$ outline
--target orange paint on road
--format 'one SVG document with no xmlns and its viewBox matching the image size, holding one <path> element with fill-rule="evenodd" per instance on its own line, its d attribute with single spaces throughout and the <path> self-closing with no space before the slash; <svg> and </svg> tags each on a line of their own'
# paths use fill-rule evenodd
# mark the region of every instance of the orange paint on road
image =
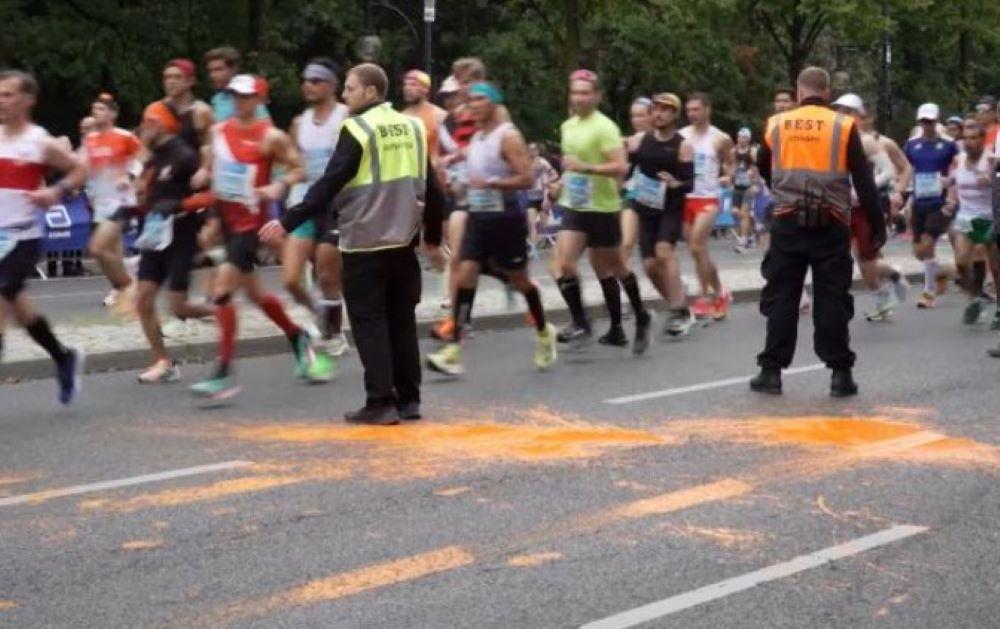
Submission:
<svg viewBox="0 0 1000 629">
<path fill-rule="evenodd" d="M 18 603 L 14 601 L 10 600 L 0 600 L 0 612 L 12 610 L 18 608 Z"/>
<path fill-rule="evenodd" d="M 146 551 L 158 549 L 163 547 L 163 542 L 160 540 L 133 540 L 121 544 L 120 549 L 124 551 L 132 552 L 137 551 Z"/>
<path fill-rule="evenodd" d="M 692 487 L 625 504 L 615 509 L 613 514 L 618 517 L 631 519 L 664 514 L 689 508 L 698 505 L 744 495 L 750 492 L 753 487 L 749 483 L 736 479 L 724 479 L 719 481 Z"/>
<path fill-rule="evenodd" d="M 170 507 L 211 500 L 272 489 L 305 481 L 301 476 L 252 476 L 216 482 L 211 484 L 140 494 L 130 498 L 120 499 L 107 498 L 86 500 L 79 503 L 79 507 L 86 510 L 96 510 L 120 512 L 130 512 L 144 509 Z"/>
<path fill-rule="evenodd" d="M 719 527 L 715 528 L 701 527 L 689 524 L 677 525 L 668 523 L 663 526 L 664 530 L 673 535 L 707 539 L 716 545 L 726 549 L 745 548 L 758 544 L 763 539 L 764 535 L 753 531 L 743 531 L 735 529 Z"/>
<path fill-rule="evenodd" d="M 513 567 L 534 567 L 562 559 L 564 554 L 553 551 L 551 552 L 542 552 L 515 556 L 508 559 L 507 564 Z"/>
</svg>

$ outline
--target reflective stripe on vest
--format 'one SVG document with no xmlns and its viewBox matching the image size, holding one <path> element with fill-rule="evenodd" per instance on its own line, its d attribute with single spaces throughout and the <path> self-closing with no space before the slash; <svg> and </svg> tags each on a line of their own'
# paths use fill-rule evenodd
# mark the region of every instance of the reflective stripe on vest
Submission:
<svg viewBox="0 0 1000 629">
<path fill-rule="evenodd" d="M 808 105 L 771 117 L 768 122 L 768 130 L 765 138 L 772 152 L 772 190 L 776 206 L 780 208 L 789 208 L 808 200 L 847 213 L 851 207 L 851 185 L 847 164 L 847 143 L 855 120 L 822 106 Z"/>
<path fill-rule="evenodd" d="M 349 132 L 362 147 L 362 158 L 357 173 L 334 198 L 334 207 L 338 214 L 341 250 L 345 252 L 370 251 L 408 246 L 420 229 L 426 185 L 427 140 L 422 122 L 394 111 L 387 102 L 345 121 L 342 132 Z"/>
</svg>

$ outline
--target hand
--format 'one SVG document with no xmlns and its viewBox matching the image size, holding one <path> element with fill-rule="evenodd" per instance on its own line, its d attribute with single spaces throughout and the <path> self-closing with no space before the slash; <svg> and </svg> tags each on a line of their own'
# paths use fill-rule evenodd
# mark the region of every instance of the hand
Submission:
<svg viewBox="0 0 1000 629">
<path fill-rule="evenodd" d="M 491 184 L 488 180 L 478 177 L 470 177 L 468 181 L 468 187 L 474 189 L 486 189 L 491 188 Z"/>
<path fill-rule="evenodd" d="M 726 175 L 718 177 L 718 181 L 721 187 L 726 188 L 731 187 L 732 183 L 732 177 Z"/>
<path fill-rule="evenodd" d="M 564 169 L 581 173 L 587 173 L 589 169 L 587 164 L 586 164 L 574 157 L 570 156 L 563 157 L 563 163 Z"/>
<path fill-rule="evenodd" d="M 266 244 L 277 244 L 283 241 L 287 234 L 286 230 L 278 220 L 274 219 L 265 224 L 259 231 L 258 234 L 260 241 Z"/>
<path fill-rule="evenodd" d="M 665 171 L 660 171 L 656 174 L 659 179 L 667 184 L 667 187 L 672 188 L 679 184 L 678 180 L 671 174 Z"/>
<path fill-rule="evenodd" d="M 889 195 L 890 204 L 890 208 L 894 211 L 899 211 L 903 206 L 904 202 L 902 194 L 895 191 Z"/>
<path fill-rule="evenodd" d="M 24 192 L 30 203 L 40 208 L 46 209 L 62 201 L 63 191 L 59 186 L 50 186 L 38 190 L 28 191 Z"/>
<path fill-rule="evenodd" d="M 427 244 L 425 243 L 424 247 L 430 264 L 433 269 L 439 272 L 444 270 L 446 263 L 444 255 L 439 246 Z"/>
<path fill-rule="evenodd" d="M 191 177 L 191 188 L 194 190 L 200 190 L 204 188 L 207 188 L 211 180 L 211 175 L 207 168 L 201 168 Z"/>
<path fill-rule="evenodd" d="M 941 209 L 942 213 L 950 218 L 954 216 L 956 208 L 956 203 L 948 202 L 943 205 Z"/>
</svg>

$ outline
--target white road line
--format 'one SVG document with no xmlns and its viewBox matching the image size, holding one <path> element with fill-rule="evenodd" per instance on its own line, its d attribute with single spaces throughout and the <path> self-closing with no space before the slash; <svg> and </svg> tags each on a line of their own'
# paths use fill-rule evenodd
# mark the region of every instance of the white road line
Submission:
<svg viewBox="0 0 1000 629">
<path fill-rule="evenodd" d="M 625 629 L 737 593 L 767 582 L 788 577 L 839 559 L 845 558 L 925 532 L 928 527 L 908 525 L 897 525 L 883 531 L 792 559 L 788 561 L 713 584 L 583 625 L 581 629 Z"/>
<path fill-rule="evenodd" d="M 121 488 L 162 481 L 247 467 L 254 463 L 240 460 L 219 463 L 172 470 L 122 479 L 99 482 L 57 489 L 47 490 L 16 496 L 0 498 L 0 507 L 14 506 L 27 503 L 40 502 L 56 498 Z"/>
<path fill-rule="evenodd" d="M 746 385 L 752 375 L 741 376 L 681 387 L 667 389 L 603 400 L 607 404 L 627 404 L 655 399 L 720 388 L 742 384 Z M 825 364 L 813 364 L 805 366 L 787 369 L 783 371 L 783 375 L 793 375 L 825 369 Z"/>
</svg>

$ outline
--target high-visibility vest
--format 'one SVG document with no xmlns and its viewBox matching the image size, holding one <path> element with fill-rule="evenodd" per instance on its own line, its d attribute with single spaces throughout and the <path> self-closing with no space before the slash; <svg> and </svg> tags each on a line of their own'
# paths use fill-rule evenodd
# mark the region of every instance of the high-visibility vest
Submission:
<svg viewBox="0 0 1000 629">
<path fill-rule="evenodd" d="M 420 230 L 427 178 L 427 135 L 421 121 L 394 111 L 388 103 L 382 103 L 357 116 L 351 117 L 344 122 L 341 133 L 350 133 L 362 148 L 362 159 L 356 174 L 335 197 L 333 204 L 338 216 L 341 250 L 347 253 L 405 247 L 409 245 Z"/>
<path fill-rule="evenodd" d="M 808 105 L 771 116 L 764 139 L 770 149 L 772 157 L 772 191 L 776 208 L 782 210 L 808 204 L 815 204 L 848 215 L 852 204 L 851 193 L 852 187 L 847 162 L 847 149 L 849 136 L 854 126 L 854 119 L 820 105 Z"/>
</svg>

